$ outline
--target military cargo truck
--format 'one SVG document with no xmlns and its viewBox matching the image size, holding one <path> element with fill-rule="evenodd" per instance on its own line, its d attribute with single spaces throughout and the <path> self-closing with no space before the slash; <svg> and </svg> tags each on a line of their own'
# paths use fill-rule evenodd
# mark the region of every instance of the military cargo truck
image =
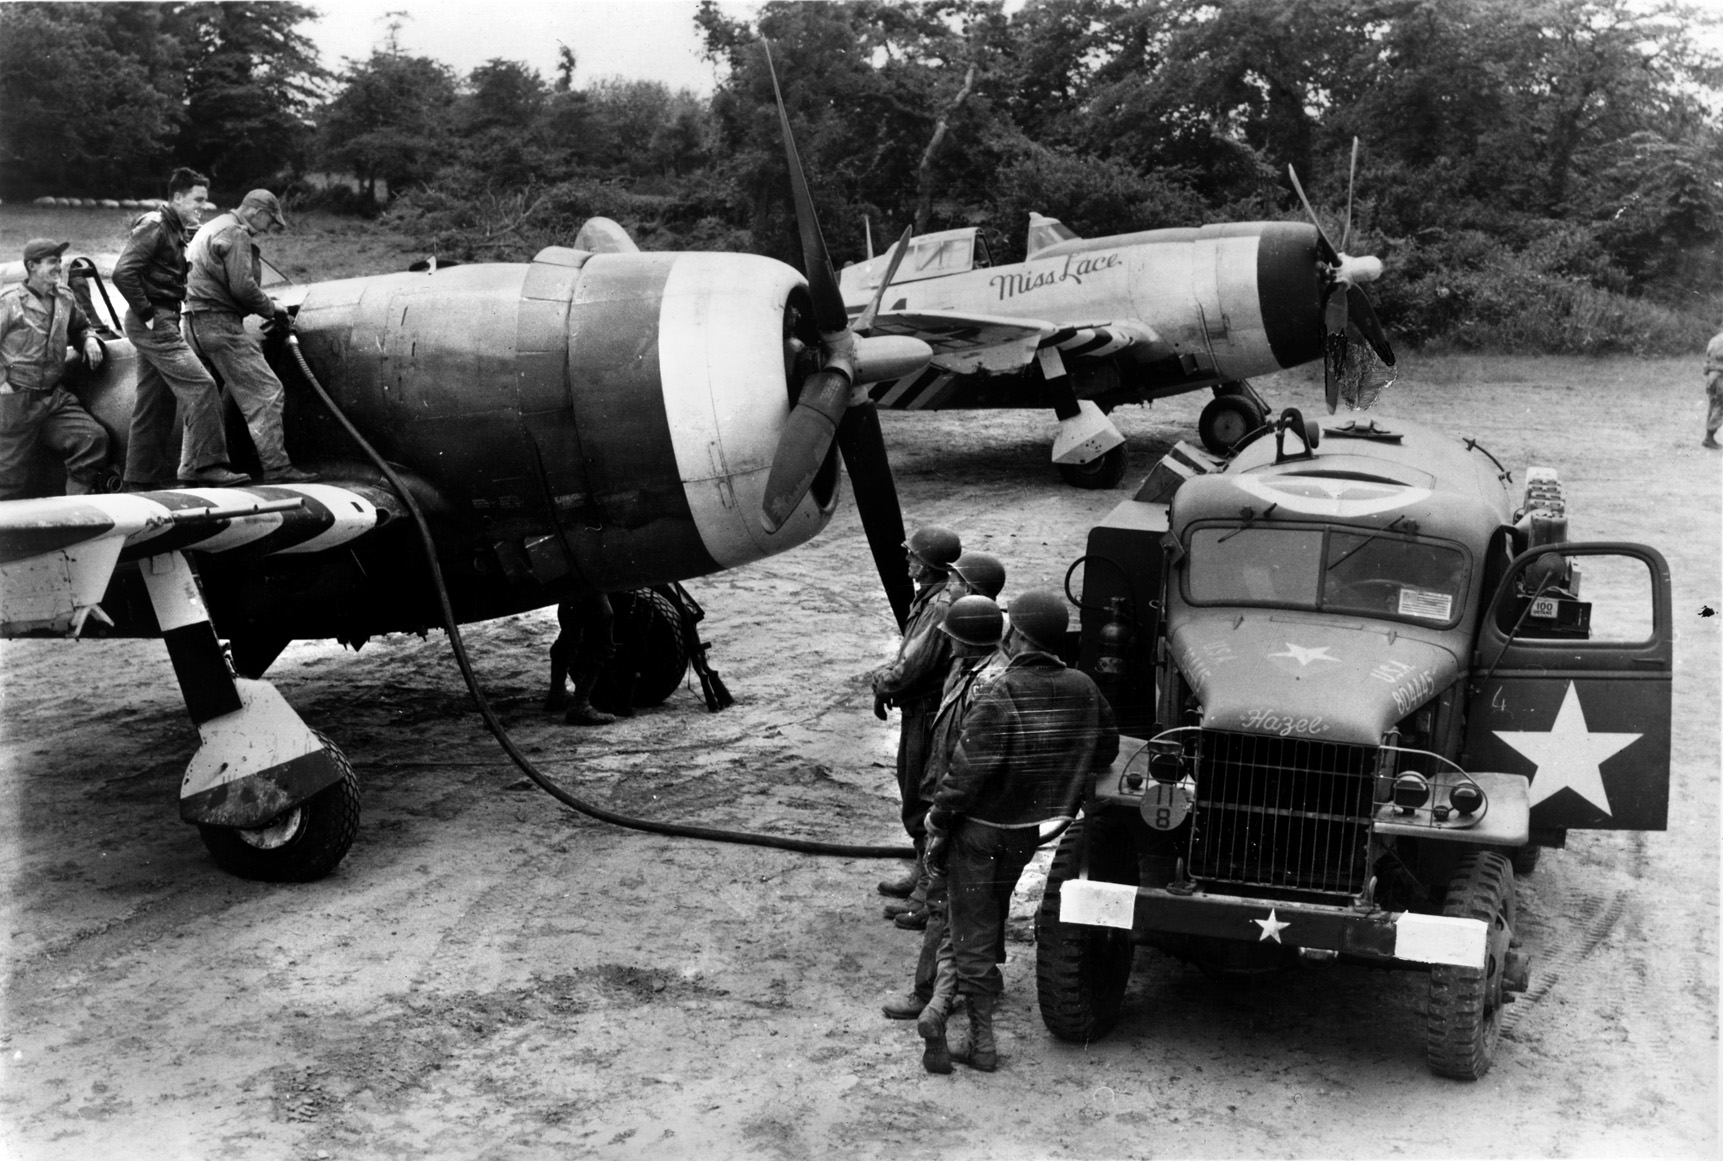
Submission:
<svg viewBox="0 0 1723 1161">
<path fill-rule="evenodd" d="M 1665 829 L 1667 813 L 1672 659 L 1670 580 L 1663 556 L 1644 544 L 1573 542 L 1556 473 L 1532 467 L 1519 482 L 1477 442 L 1455 440 L 1412 422 L 1388 418 L 1308 420 L 1289 409 L 1263 434 L 1205 475 L 1186 467 L 1167 504 L 1153 502 L 1158 477 L 1091 531 L 1083 558 L 1078 662 L 1106 691 L 1125 735 L 1118 760 L 1093 782 L 1083 814 L 1058 847 L 1036 923 L 1038 988 L 1043 1020 L 1057 1037 L 1084 1042 L 1103 1035 L 1118 1017 L 1139 943 L 1225 976 L 1269 972 L 1298 959 L 1366 963 L 1428 972 L 1427 1060 L 1436 1074 L 1474 1080 L 1491 1067 L 1503 1007 L 1528 986 L 1530 959 L 1517 934 L 1515 880 L 1575 828 Z"/>
</svg>

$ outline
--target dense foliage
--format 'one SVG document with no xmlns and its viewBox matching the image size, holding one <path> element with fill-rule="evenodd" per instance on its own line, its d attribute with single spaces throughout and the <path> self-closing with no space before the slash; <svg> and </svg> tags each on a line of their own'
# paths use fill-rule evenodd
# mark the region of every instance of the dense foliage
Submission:
<svg viewBox="0 0 1723 1161">
<path fill-rule="evenodd" d="M 1390 273 L 1377 285 L 1382 317 L 1399 340 L 1552 351 L 1681 350 L 1704 340 L 1723 306 L 1723 62 L 1701 47 L 1718 18 L 1668 0 L 1035 0 L 1008 13 L 999 0 L 771 2 L 742 20 L 705 0 L 694 19 L 722 79 L 709 99 L 648 82 L 583 79 L 568 49 L 551 79 L 518 62 L 494 59 L 465 76 L 389 42 L 328 78 L 295 28 L 314 15 L 298 4 L 0 4 L 0 153 L 5 194 L 108 192 L 177 160 L 205 166 L 235 186 L 327 167 L 358 178 L 357 208 L 387 212 L 445 256 L 521 258 L 548 243 L 567 243 L 589 214 L 617 217 L 646 248 L 739 248 L 796 260 L 777 119 L 761 39 L 768 40 L 828 241 L 839 260 L 862 257 L 864 238 L 974 224 L 999 260 L 1021 256 L 1028 211 L 1039 210 L 1088 235 L 1202 222 L 1302 217 L 1286 168 L 1295 166 L 1333 237 L 1345 231 L 1352 139 L 1364 142 L 1346 249 L 1383 256 Z"/>
</svg>

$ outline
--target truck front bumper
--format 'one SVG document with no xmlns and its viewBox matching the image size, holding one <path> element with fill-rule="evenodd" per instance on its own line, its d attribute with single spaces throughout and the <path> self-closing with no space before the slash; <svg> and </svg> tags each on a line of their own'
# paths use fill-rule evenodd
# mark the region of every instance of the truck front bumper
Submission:
<svg viewBox="0 0 1723 1161">
<path fill-rule="evenodd" d="M 1488 924 L 1476 919 L 1260 899 L 1178 892 L 1073 878 L 1061 884 L 1060 922 L 1147 932 L 1164 932 L 1248 942 L 1273 942 L 1292 947 L 1325 950 L 1362 958 L 1485 969 L 1488 952 Z"/>
</svg>

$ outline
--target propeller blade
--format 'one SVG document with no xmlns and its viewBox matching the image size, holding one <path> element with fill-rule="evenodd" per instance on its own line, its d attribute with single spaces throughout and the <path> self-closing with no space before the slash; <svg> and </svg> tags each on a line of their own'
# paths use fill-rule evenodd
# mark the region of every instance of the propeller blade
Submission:
<svg viewBox="0 0 1723 1161">
<path fill-rule="evenodd" d="M 1351 320 L 1385 365 L 1394 367 L 1396 360 L 1385 333 L 1368 297 L 1360 287 L 1349 286 L 1346 295 Z"/>
<path fill-rule="evenodd" d="M 1318 232 L 1322 242 L 1328 252 L 1324 259 L 1331 264 L 1337 264 L 1339 252 L 1333 245 L 1316 214 L 1297 176 L 1295 169 L 1289 163 L 1288 170 L 1292 184 L 1308 215 Z"/>
<path fill-rule="evenodd" d="M 848 376 L 837 370 L 822 370 L 808 377 L 782 431 L 766 484 L 761 523 L 768 533 L 774 533 L 785 523 L 806 494 L 830 450 L 837 427 L 848 405 L 851 384 Z"/>
<path fill-rule="evenodd" d="M 905 530 L 876 407 L 871 400 L 850 407 L 839 427 L 837 441 L 850 478 L 856 505 L 881 582 L 901 632 L 908 616 L 915 589 L 906 571 L 904 550 Z"/>
<path fill-rule="evenodd" d="M 873 245 L 871 235 L 871 219 L 864 215 L 864 230 L 866 237 L 866 259 L 871 260 L 874 256 Z"/>
<path fill-rule="evenodd" d="M 882 304 L 883 298 L 905 254 L 913 232 L 913 225 L 906 227 L 896 246 L 896 250 L 891 259 L 874 297 L 855 322 L 853 328 L 857 334 L 865 334 L 870 330 Z"/>
<path fill-rule="evenodd" d="M 1345 337 L 1331 335 L 1325 339 L 1324 371 L 1325 375 L 1325 399 L 1329 415 L 1336 413 L 1340 397 L 1340 360 L 1343 356 Z"/>
<path fill-rule="evenodd" d="M 822 334 L 845 329 L 848 321 L 837 276 L 831 262 L 799 158 L 768 44 L 762 41 L 777 103 L 803 257 L 804 274 L 808 280 L 815 310 L 815 321 Z"/>
<path fill-rule="evenodd" d="M 1346 217 L 1341 242 L 1338 250 L 1344 254 L 1349 241 L 1352 220 L 1353 198 L 1359 154 L 1359 140 L 1355 135 L 1351 156 L 1350 172 L 1348 186 L 1348 196 Z"/>
</svg>

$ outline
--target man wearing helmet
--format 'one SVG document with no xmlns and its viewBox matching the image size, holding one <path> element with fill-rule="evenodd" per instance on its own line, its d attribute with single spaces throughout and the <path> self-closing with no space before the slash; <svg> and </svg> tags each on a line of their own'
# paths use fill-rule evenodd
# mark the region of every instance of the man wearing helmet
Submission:
<svg viewBox="0 0 1723 1161">
<path fill-rule="evenodd" d="M 916 863 L 902 879 L 880 881 L 879 893 L 904 898 L 914 893 L 920 881 L 927 804 L 920 799 L 919 786 L 927 755 L 933 721 L 950 661 L 948 638 L 938 630 L 953 596 L 947 586 L 948 570 L 963 552 L 958 535 L 937 525 L 917 529 L 906 542 L 908 572 L 917 589 L 906 620 L 897 656 L 892 664 L 876 671 L 871 677 L 875 716 L 886 721 L 888 706 L 899 707 L 902 717 L 897 767 L 903 822 L 918 851 Z"/>
<path fill-rule="evenodd" d="M 947 585 L 953 604 L 967 596 L 978 595 L 992 600 L 997 597 L 1005 582 L 1005 568 L 998 558 L 988 553 L 971 551 L 962 553 L 951 566 Z M 926 929 L 930 918 L 929 874 L 923 862 L 919 882 L 906 899 L 886 903 L 884 911 L 900 927 L 915 930 Z M 943 770 L 943 763 L 930 759 L 924 769 L 918 792 L 922 814 L 930 807 L 939 772 Z M 961 667 L 965 675 L 973 675 L 988 655 L 984 654 L 953 662 L 950 674 L 955 675 Z M 953 677 L 948 676 L 945 688 L 948 695 Z M 997 633 L 991 642 L 996 649 L 1000 637 Z M 955 656 L 965 658 L 961 648 L 955 650 Z M 957 738 L 953 735 L 950 740 L 953 745 Z M 956 640 L 962 640 L 948 632 Z"/>
<path fill-rule="evenodd" d="M 1004 651 L 1010 660 L 1002 672 L 974 692 L 954 755 L 941 778 L 926 822 L 928 862 L 946 864 L 948 895 L 948 928 L 942 955 L 949 949 L 956 976 L 956 990 L 968 1003 L 970 1032 L 967 1048 L 950 1056 L 984 1072 L 998 1067 L 991 1013 L 1004 982 L 997 966 L 1004 958 L 1003 935 L 1011 894 L 1038 844 L 1040 825 L 1074 818 L 1091 771 L 1104 769 L 1118 753 L 1118 735 L 1110 708 L 1091 678 L 1062 664 L 1057 655 L 1069 622 L 1065 603 L 1052 592 L 1029 592 L 1012 601 Z M 918 1026 L 932 1055 L 944 1050 L 944 1010 L 929 1015 L 930 1005 Z"/>
<path fill-rule="evenodd" d="M 933 789 L 948 765 L 959 738 L 971 698 L 973 678 L 981 665 L 996 650 L 1003 635 L 1003 614 L 990 597 L 968 594 L 953 601 L 939 629 L 950 640 L 954 657 L 935 716 L 922 790 L 924 800 L 931 803 Z M 943 1015 L 953 998 L 956 981 L 953 969 L 940 972 L 939 953 L 945 931 L 946 887 L 943 869 L 929 866 L 919 889 L 925 897 L 923 942 L 911 990 L 887 1002 L 882 1009 L 889 1019 L 916 1019 L 931 1003 Z M 941 1043 L 939 1053 L 930 1048 L 923 1061 L 930 1071 L 950 1072 L 950 1061 Z M 898 917 L 899 926 L 911 926 L 905 914 Z"/>
</svg>

